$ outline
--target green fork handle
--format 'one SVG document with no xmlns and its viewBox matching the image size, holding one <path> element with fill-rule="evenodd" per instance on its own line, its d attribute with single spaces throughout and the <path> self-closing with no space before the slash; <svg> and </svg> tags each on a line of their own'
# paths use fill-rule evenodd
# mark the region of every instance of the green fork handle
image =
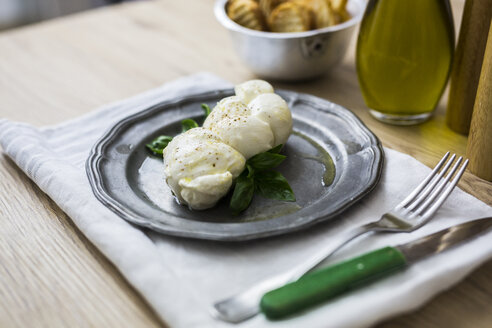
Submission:
<svg viewBox="0 0 492 328">
<path fill-rule="evenodd" d="M 404 255 L 398 249 L 391 247 L 385 247 L 335 265 L 305 275 L 298 280 L 266 293 L 262 298 L 260 304 L 261 311 L 270 319 L 280 319 L 313 306 L 356 288 L 362 285 L 387 275 L 407 265 Z"/>
</svg>

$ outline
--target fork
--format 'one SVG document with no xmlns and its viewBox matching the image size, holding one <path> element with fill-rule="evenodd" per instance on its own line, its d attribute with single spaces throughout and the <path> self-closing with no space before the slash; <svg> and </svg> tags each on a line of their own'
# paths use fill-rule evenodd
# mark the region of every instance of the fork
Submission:
<svg viewBox="0 0 492 328">
<path fill-rule="evenodd" d="M 463 161 L 461 156 L 454 164 L 450 171 L 449 169 L 457 157 L 454 153 L 447 162 L 450 154 L 448 151 L 431 172 L 404 200 L 382 216 L 379 220 L 363 225 L 337 236 L 333 239 L 318 252 L 304 262 L 286 272 L 270 277 L 231 297 L 215 303 L 211 310 L 213 315 L 222 320 L 234 323 L 243 321 L 255 315 L 259 312 L 260 299 L 266 292 L 296 280 L 315 267 L 347 243 L 357 237 L 368 232 L 412 232 L 427 223 L 453 190 L 464 172 L 468 164 L 468 160 Z"/>
</svg>

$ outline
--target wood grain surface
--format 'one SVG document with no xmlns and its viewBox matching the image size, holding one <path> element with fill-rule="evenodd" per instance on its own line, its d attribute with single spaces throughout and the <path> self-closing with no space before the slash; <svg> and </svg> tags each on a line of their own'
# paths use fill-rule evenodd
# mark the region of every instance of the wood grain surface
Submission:
<svg viewBox="0 0 492 328">
<path fill-rule="evenodd" d="M 467 0 L 464 8 L 456 51 L 454 57 L 450 80 L 450 90 L 447 109 L 447 124 L 452 130 L 462 134 L 468 134 L 478 86 L 483 58 L 487 41 L 488 30 L 492 16 L 492 0 Z"/>
<path fill-rule="evenodd" d="M 489 29 L 486 49 L 481 71 L 480 79 L 475 102 L 468 141 L 466 154 L 470 160 L 469 170 L 477 176 L 486 180 L 492 182 L 492 23 L 489 22 Z"/>
<path fill-rule="evenodd" d="M 213 0 L 179 1 L 167 0 L 130 3 L 96 10 L 18 29 L 0 34 L 0 116 L 41 126 L 55 124 L 81 115 L 109 102 L 125 98 L 179 77 L 201 71 L 209 71 L 235 83 L 254 77 L 238 59 L 226 32 L 216 21 L 212 13 Z M 111 264 L 87 240 L 60 209 L 4 155 L 0 156 L 0 327 L 161 327 L 165 325 Z M 273 83 L 275 87 L 310 93 L 338 103 L 354 111 L 378 136 L 385 146 L 410 154 L 428 166 L 433 166 L 446 150 L 465 155 L 466 138 L 451 131 L 445 124 L 445 101 L 440 104 L 433 119 L 421 125 L 410 127 L 394 127 L 373 120 L 368 114 L 359 90 L 354 65 L 354 41 L 344 62 L 329 75 L 317 80 L 295 84 Z M 382 323 L 380 327 L 490 327 L 492 322 L 492 261 L 489 261 L 458 285 L 441 294 L 418 310 Z M 459 186 L 492 206 L 492 184 L 467 173 Z M 462 16 L 463 0 L 453 0 L 456 21 Z"/>
</svg>

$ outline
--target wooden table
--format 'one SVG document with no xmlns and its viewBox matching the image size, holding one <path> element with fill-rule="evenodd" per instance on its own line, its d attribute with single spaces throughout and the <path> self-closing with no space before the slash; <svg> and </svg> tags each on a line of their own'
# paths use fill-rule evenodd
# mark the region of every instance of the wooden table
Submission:
<svg viewBox="0 0 492 328">
<path fill-rule="evenodd" d="M 254 77 L 241 63 L 235 54 L 226 31 L 217 23 L 212 13 L 213 0 L 191 2 L 168 0 L 131 3 L 97 10 L 19 29 L 0 34 L 0 116 L 41 126 L 55 124 L 78 116 L 106 103 L 127 97 L 182 76 L 200 71 L 210 71 L 235 83 Z M 12 161 L 2 154 L 0 163 L 0 327 L 72 327 L 76 326 L 119 327 L 155 327 L 165 325 L 108 261 L 86 239 L 63 212 L 20 171 Z M 395 127 L 380 123 L 369 117 L 358 87 L 354 65 L 354 45 L 344 63 L 329 76 L 311 82 L 295 84 L 273 83 L 278 87 L 309 93 L 331 100 L 353 110 L 379 137 L 384 145 L 409 154 L 429 166 L 433 166 L 446 150 L 465 154 L 466 138 L 451 132 L 444 123 L 444 100 L 440 105 L 433 120 L 421 125 L 410 127 Z M 443 293 L 414 313 L 395 318 L 381 325 L 385 327 L 491 327 L 492 320 L 492 261 L 489 261 L 460 284 Z M 492 184 L 467 174 L 460 184 L 461 188 L 492 205 Z M 461 18 L 463 0 L 454 0 L 455 21 Z"/>
</svg>

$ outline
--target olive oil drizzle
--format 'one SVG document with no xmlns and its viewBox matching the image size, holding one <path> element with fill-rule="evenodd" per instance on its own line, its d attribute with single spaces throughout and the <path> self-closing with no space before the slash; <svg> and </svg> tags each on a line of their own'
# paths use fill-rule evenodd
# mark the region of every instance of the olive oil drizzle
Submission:
<svg viewBox="0 0 492 328">
<path fill-rule="evenodd" d="M 322 180 L 324 186 L 327 187 L 331 185 L 334 181 L 336 174 L 336 169 L 332 158 L 326 150 L 320 145 L 315 141 L 309 137 L 298 131 L 293 131 L 293 134 L 303 139 L 311 144 L 318 152 L 317 156 L 307 155 L 303 154 L 301 155 L 303 158 L 317 161 L 324 166 L 324 172 Z"/>
</svg>

